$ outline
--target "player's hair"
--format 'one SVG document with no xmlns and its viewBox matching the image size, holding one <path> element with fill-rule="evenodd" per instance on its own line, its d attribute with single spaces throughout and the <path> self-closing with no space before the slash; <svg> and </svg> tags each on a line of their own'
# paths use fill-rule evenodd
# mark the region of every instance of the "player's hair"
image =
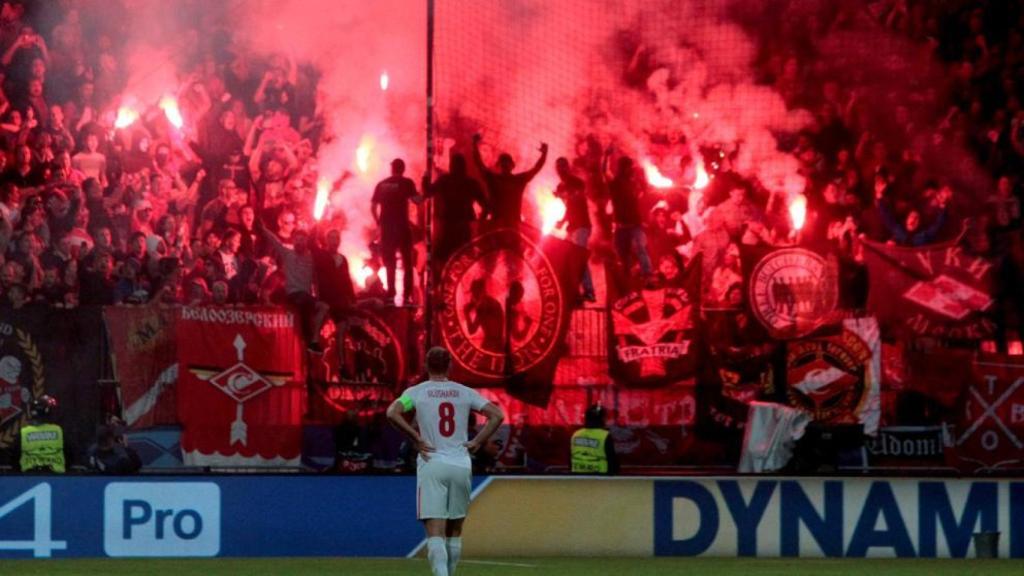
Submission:
<svg viewBox="0 0 1024 576">
<path fill-rule="evenodd" d="M 434 346 L 426 353 L 426 368 L 429 374 L 447 374 L 451 361 L 451 356 L 448 350 L 439 346 Z"/>
</svg>

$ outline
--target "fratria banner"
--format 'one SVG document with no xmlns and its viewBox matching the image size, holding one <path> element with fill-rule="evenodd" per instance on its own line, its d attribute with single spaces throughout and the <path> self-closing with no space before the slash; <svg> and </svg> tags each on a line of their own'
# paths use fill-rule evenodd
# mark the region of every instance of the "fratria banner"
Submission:
<svg viewBox="0 0 1024 576">
<path fill-rule="evenodd" d="M 609 356 L 610 373 L 618 382 L 641 386 L 665 384 L 694 376 L 698 362 L 698 346 L 695 323 L 700 307 L 701 264 L 699 260 L 692 263 L 683 275 L 682 281 L 674 286 L 663 286 L 655 290 L 638 290 L 619 295 L 615 289 L 617 282 L 609 282 L 609 317 L 610 321 Z"/>
<path fill-rule="evenodd" d="M 498 229 L 479 236 L 451 256 L 441 274 L 438 325 L 442 342 L 453 354 L 452 378 L 471 386 L 503 386 L 516 396 L 534 404 L 545 405 L 549 399 L 551 382 L 561 354 L 587 251 L 571 243 L 549 236 L 540 237 L 511 229 Z"/>
<path fill-rule="evenodd" d="M 970 254 L 956 242 L 917 248 L 892 246 L 864 241 L 864 256 L 870 280 L 868 309 L 877 316 L 886 334 L 910 332 L 917 335 L 956 339 L 979 339 L 992 334 L 993 324 L 987 316 L 993 305 L 992 288 L 996 266 L 988 259 Z"/>
<path fill-rule="evenodd" d="M 182 307 L 177 325 L 179 376 L 178 413 L 182 428 L 182 450 L 184 464 L 200 466 L 233 465 L 266 466 L 299 465 L 301 453 L 301 428 L 305 390 L 302 347 L 293 314 L 280 308 L 258 308 Z"/>
<path fill-rule="evenodd" d="M 862 424 L 866 435 L 873 436 L 878 431 L 880 412 L 880 398 L 881 346 L 877 321 L 873 318 L 845 319 L 838 334 L 823 336 L 787 343 L 787 389 L 791 405 L 811 413 L 816 421 L 834 424 Z"/>
<path fill-rule="evenodd" d="M 103 308 L 103 315 L 111 347 L 115 376 L 120 385 L 125 422 L 132 428 L 143 428 L 155 425 L 177 424 L 175 393 L 178 371 L 175 326 L 178 311 L 174 308 L 159 306 L 111 306 Z"/>
<path fill-rule="evenodd" d="M 1024 358 L 992 355 L 979 359 L 973 365 L 973 376 L 963 392 L 959 423 L 956 428 L 957 452 L 961 468 L 966 472 L 979 472 L 1021 467 L 1024 462 Z"/>
</svg>

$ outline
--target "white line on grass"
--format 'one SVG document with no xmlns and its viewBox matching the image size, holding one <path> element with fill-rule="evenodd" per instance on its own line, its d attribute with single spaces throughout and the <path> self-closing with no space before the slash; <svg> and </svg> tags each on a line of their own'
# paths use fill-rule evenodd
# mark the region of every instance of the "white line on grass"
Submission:
<svg viewBox="0 0 1024 576">
<path fill-rule="evenodd" d="M 502 566 L 510 567 L 533 568 L 537 568 L 540 566 L 533 564 L 517 563 L 496 561 L 474 560 L 461 560 L 460 563 L 467 564 Z"/>
</svg>

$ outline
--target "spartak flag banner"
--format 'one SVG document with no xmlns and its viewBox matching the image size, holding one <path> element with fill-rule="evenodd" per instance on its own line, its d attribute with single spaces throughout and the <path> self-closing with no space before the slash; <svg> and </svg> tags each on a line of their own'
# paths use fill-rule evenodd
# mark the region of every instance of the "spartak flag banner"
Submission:
<svg viewBox="0 0 1024 576">
<path fill-rule="evenodd" d="M 870 282 L 868 308 L 878 319 L 887 334 L 907 333 L 949 339 L 979 339 L 991 335 L 994 325 L 987 316 L 994 304 L 993 290 L 995 263 L 989 259 L 971 254 L 960 245 L 959 241 L 924 247 L 901 247 L 864 241 L 864 258 L 868 269 Z"/>
<path fill-rule="evenodd" d="M 881 345 L 878 323 L 875 318 L 845 319 L 838 334 L 806 339 L 787 343 L 787 388 L 790 404 L 809 412 L 816 421 L 832 424 L 863 424 L 865 435 L 874 436 L 879 428 L 880 409 Z"/>
<path fill-rule="evenodd" d="M 177 424 L 176 385 L 178 378 L 178 364 L 175 326 L 178 314 L 176 309 L 163 306 L 107 306 L 102 310 L 112 351 L 115 376 L 119 383 L 125 421 L 129 428 L 138 429 L 158 425 Z"/>
<path fill-rule="evenodd" d="M 524 225 L 521 230 L 499 229 L 482 234 L 453 254 L 443 269 L 439 288 L 438 327 L 443 344 L 453 355 L 452 379 L 473 386 L 503 386 L 515 396 L 535 405 L 545 406 L 550 396 L 552 381 L 563 350 L 571 313 L 574 308 L 587 251 L 570 242 L 550 236 L 543 236 Z"/>
<path fill-rule="evenodd" d="M 694 376 L 698 365 L 700 345 L 696 336 L 697 331 L 696 322 L 700 308 L 701 262 L 699 257 L 692 262 L 676 283 L 651 290 L 631 290 L 622 295 L 616 287 L 626 283 L 608 282 L 609 315 L 609 373 L 618 382 L 628 386 L 655 386 L 668 384 Z"/>
<path fill-rule="evenodd" d="M 973 375 L 962 396 L 959 422 L 956 429 L 957 458 L 962 470 L 966 472 L 981 472 L 1024 467 L 1024 357 L 993 355 L 977 359 L 973 364 Z"/>
<path fill-rule="evenodd" d="M 186 307 L 181 308 L 177 326 L 179 375 L 178 413 L 182 428 L 183 461 L 188 466 L 290 466 L 299 464 L 301 453 L 301 429 L 305 390 L 302 347 L 293 313 L 277 308 Z"/>
</svg>

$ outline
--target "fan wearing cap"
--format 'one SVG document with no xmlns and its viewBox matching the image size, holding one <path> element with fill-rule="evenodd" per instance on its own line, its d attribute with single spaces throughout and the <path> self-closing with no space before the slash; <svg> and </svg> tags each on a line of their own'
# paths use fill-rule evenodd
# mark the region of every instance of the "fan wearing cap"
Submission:
<svg viewBox="0 0 1024 576">
<path fill-rule="evenodd" d="M 19 455 L 20 470 L 25 473 L 52 473 L 63 474 L 66 470 L 64 435 L 61 427 L 51 421 L 52 413 L 57 407 L 56 399 L 48 395 L 43 395 L 33 401 L 30 410 L 30 419 L 29 424 L 21 428 L 17 447 Z"/>
<path fill-rule="evenodd" d="M 570 444 L 570 452 L 571 472 L 575 474 L 615 474 L 619 470 L 617 455 L 608 430 L 605 425 L 605 409 L 599 404 L 593 404 L 586 410 L 584 418 L 584 426 L 573 434 Z"/>
<path fill-rule="evenodd" d="M 668 255 L 678 257 L 677 247 L 687 242 L 689 238 L 681 216 L 678 212 L 672 213 L 668 202 L 664 200 L 659 200 L 650 211 L 650 217 L 646 227 L 650 254 L 654 262 L 660 261 L 663 256 Z"/>
</svg>

